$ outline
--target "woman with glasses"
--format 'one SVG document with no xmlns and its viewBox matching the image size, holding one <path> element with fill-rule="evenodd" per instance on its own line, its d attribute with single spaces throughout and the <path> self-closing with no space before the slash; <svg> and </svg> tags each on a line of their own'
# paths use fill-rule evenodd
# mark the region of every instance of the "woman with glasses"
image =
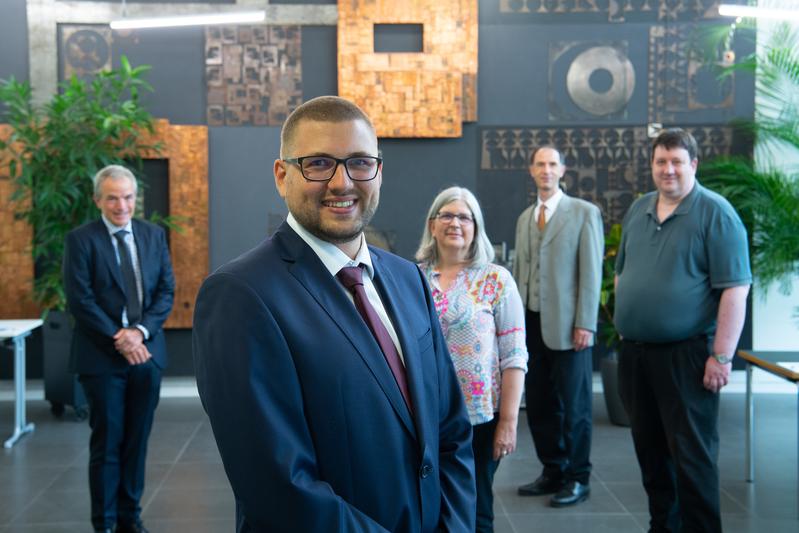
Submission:
<svg viewBox="0 0 799 533">
<path fill-rule="evenodd" d="M 422 239 L 416 257 L 430 285 L 439 319 L 461 387 L 473 428 L 473 447 L 477 488 L 477 532 L 493 532 L 493 501 L 492 486 L 494 475 L 501 459 L 515 450 L 518 414 L 528 356 L 525 342 L 524 309 L 514 280 L 506 269 L 493 263 L 494 251 L 485 231 L 481 210 L 474 195 L 466 188 L 452 187 L 441 192 L 435 199 L 429 211 Z"/>
</svg>

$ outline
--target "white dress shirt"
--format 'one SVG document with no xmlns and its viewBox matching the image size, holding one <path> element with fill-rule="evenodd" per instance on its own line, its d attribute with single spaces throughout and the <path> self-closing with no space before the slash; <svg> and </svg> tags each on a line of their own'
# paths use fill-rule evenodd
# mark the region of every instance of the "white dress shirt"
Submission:
<svg viewBox="0 0 799 533">
<path fill-rule="evenodd" d="M 103 215 L 101 215 L 102 220 L 108 230 L 118 265 L 120 262 L 120 258 L 118 248 L 118 241 L 113 235 L 119 231 L 124 230 L 128 232 L 125 237 L 125 241 L 128 247 L 133 266 L 136 283 L 139 302 L 143 303 L 143 292 L 141 268 L 139 260 L 133 232 L 132 221 L 130 221 L 123 227 L 117 226 L 112 223 Z M 145 340 L 149 339 L 149 331 L 141 324 L 135 325 L 143 334 Z M 124 307 L 121 319 L 123 327 L 128 327 L 127 309 Z"/>
<path fill-rule="evenodd" d="M 404 364 L 404 358 L 401 345 L 394 327 L 387 313 L 373 281 L 374 270 L 364 235 L 360 235 L 361 243 L 355 259 L 351 259 L 335 245 L 319 238 L 309 232 L 290 213 L 287 217 L 287 223 L 314 252 L 320 259 L 331 276 L 335 277 L 342 268 L 349 267 L 356 267 L 361 264 L 365 266 L 363 279 L 365 292 L 369 301 L 377 313 L 381 321 L 386 328 Z M 354 306 L 354 298 L 352 293 L 339 282 L 342 288 Z"/>
<path fill-rule="evenodd" d="M 534 210 L 532 222 L 536 225 L 542 205 L 546 207 L 544 212 L 545 222 L 548 224 L 563 196 L 563 191 L 558 187 L 551 197 L 545 201 L 542 201 L 540 197 L 538 197 L 536 206 Z"/>
</svg>

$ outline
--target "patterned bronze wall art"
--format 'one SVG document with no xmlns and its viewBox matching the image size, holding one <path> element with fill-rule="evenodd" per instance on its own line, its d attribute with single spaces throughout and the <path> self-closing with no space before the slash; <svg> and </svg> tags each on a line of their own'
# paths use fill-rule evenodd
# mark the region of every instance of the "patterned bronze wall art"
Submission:
<svg viewBox="0 0 799 533">
<path fill-rule="evenodd" d="M 379 137 L 461 137 L 462 122 L 477 121 L 477 58 L 478 13 L 476 0 L 339 0 L 338 45 L 338 91 L 340 96 L 353 100 L 373 119 Z M 423 24 L 424 53 L 374 53 L 374 28 L 374 24 Z"/>
<path fill-rule="evenodd" d="M 59 29 L 60 70 L 61 80 L 68 80 L 74 75 L 81 79 L 88 79 L 98 72 L 112 69 L 112 48 L 113 38 L 112 31 L 109 26 L 77 24 L 60 24 Z"/>
<path fill-rule="evenodd" d="M 32 255 L 33 230 L 24 220 L 17 220 L 15 214 L 18 206 L 10 201 L 15 185 L 9 176 L 7 159 L 3 158 L 0 162 L 0 319 L 27 318 L 36 318 L 42 313 L 32 300 L 34 272 L 34 264 Z M 11 127 L 0 123 L 0 139 L 7 140 L 11 134 Z"/>
<path fill-rule="evenodd" d="M 301 30 L 299 26 L 208 26 L 206 30 L 205 54 L 206 59 L 207 107 L 207 123 L 212 126 L 239 126 L 243 125 L 280 126 L 285 119 L 302 101 Z"/>
<path fill-rule="evenodd" d="M 183 233 L 170 231 L 170 249 L 176 280 L 175 305 L 165 328 L 190 328 L 196 295 L 202 281 L 208 273 L 208 140 L 207 127 L 171 125 L 165 120 L 157 120 L 153 137 L 146 142 L 160 142 L 162 146 L 161 154 L 151 153 L 144 154 L 144 158 L 167 159 L 169 171 L 169 214 L 180 217 Z M 7 162 L 0 169 L 0 281 L 0 318 L 17 318 L 38 316 L 41 312 L 32 302 L 34 268 L 31 253 L 32 230 L 26 222 L 14 220 L 15 207 L 9 200 L 13 185 L 8 178 Z M 11 131 L 9 126 L 0 124 L 0 138 L 6 139 Z"/>
<path fill-rule="evenodd" d="M 167 159 L 169 180 L 169 214 L 178 217 L 184 232 L 170 231 L 170 250 L 176 281 L 176 289 L 173 310 L 165 325 L 166 328 L 191 328 L 195 298 L 203 279 L 207 276 L 209 267 L 208 202 L 208 131 L 206 126 L 171 125 L 167 120 L 157 120 L 155 126 L 154 136 L 146 142 L 160 142 L 162 147 L 161 154 L 145 153 L 143 158 Z"/>
<path fill-rule="evenodd" d="M 628 45 L 627 41 L 611 42 L 598 42 L 571 41 L 567 42 L 551 42 L 549 49 L 549 118 L 554 121 L 563 120 L 603 119 L 610 120 L 623 117 L 635 87 L 635 70 L 627 55 Z"/>
<path fill-rule="evenodd" d="M 499 13 L 542 16 L 553 16 L 574 15 L 584 21 L 586 16 L 597 15 L 596 20 L 606 20 L 610 22 L 645 21 L 651 20 L 676 21 L 719 18 L 718 11 L 719 0 L 499 0 Z"/>
<path fill-rule="evenodd" d="M 691 117 L 698 110 L 714 112 L 714 116 L 708 119 L 715 121 L 724 122 L 732 117 L 734 102 L 735 74 L 730 75 L 720 85 L 716 78 L 716 74 L 712 69 L 691 56 L 689 48 L 692 34 L 697 26 L 693 24 L 654 25 L 650 28 L 649 49 L 649 59 L 650 69 L 648 94 L 649 122 L 680 122 Z"/>
<path fill-rule="evenodd" d="M 633 127 L 520 128 L 486 128 L 481 131 L 481 171 L 510 171 L 527 173 L 530 156 L 537 146 L 554 145 L 561 151 L 568 169 L 562 182 L 569 194 L 591 201 L 602 208 L 606 224 L 619 222 L 631 203 L 639 194 L 652 190 L 650 155 L 651 142 L 645 126 Z M 685 128 L 696 138 L 700 151 L 699 161 L 731 153 L 732 130 L 729 126 L 709 125 Z M 535 197 L 533 180 L 528 179 L 527 192 L 531 203 Z"/>
</svg>

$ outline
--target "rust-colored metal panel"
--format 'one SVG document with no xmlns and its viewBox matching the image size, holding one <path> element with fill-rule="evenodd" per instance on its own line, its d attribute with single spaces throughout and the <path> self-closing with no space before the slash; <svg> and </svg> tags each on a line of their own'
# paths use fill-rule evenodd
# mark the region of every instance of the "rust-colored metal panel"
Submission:
<svg viewBox="0 0 799 533">
<path fill-rule="evenodd" d="M 165 328 L 191 328 L 195 297 L 202 281 L 208 272 L 208 138 L 207 127 L 170 125 L 167 120 L 157 120 L 154 135 L 145 142 L 162 144 L 161 154 L 153 152 L 142 154 L 144 158 L 168 159 L 170 215 L 180 216 L 183 233 L 170 231 L 171 254 L 176 280 L 175 305 Z M 14 218 L 14 205 L 8 202 L 14 186 L 8 178 L 7 160 L 0 164 L 0 318 L 16 318 L 38 316 L 40 310 L 33 304 L 32 297 L 34 271 L 31 253 L 32 230 L 29 225 Z M 8 125 L 0 125 L 0 138 L 7 139 L 11 130 Z"/>
<path fill-rule="evenodd" d="M 145 153 L 144 158 L 168 159 L 169 185 L 169 205 L 170 215 L 179 217 L 183 232 L 170 231 L 170 250 L 176 281 L 175 303 L 171 314 L 165 325 L 166 328 L 191 328 L 195 298 L 201 284 L 208 272 L 209 265 L 208 236 L 208 131 L 206 126 L 193 126 L 171 125 L 165 120 L 157 120 L 154 135 L 148 142 L 161 142 L 161 154 Z"/>
<path fill-rule="evenodd" d="M 477 107 L 478 9 L 476 0 L 339 0 L 338 43 L 339 95 L 355 102 L 364 109 L 373 121 L 379 137 L 461 137 L 462 121 L 477 121 Z M 423 53 L 374 53 L 374 24 L 419 24 L 423 26 Z"/>
<path fill-rule="evenodd" d="M 7 154 L 3 154 L 0 164 L 0 319 L 31 318 L 39 316 L 41 312 L 32 300 L 34 268 L 32 256 L 32 228 L 24 221 L 15 219 L 16 205 L 9 200 L 14 190 L 14 183 L 9 179 Z M 0 139 L 7 140 L 12 132 L 11 127 L 0 123 Z"/>
</svg>

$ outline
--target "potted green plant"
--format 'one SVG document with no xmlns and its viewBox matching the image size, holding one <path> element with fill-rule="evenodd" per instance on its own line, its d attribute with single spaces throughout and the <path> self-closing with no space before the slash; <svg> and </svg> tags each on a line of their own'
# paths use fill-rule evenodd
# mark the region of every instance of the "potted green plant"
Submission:
<svg viewBox="0 0 799 533">
<path fill-rule="evenodd" d="M 618 385 L 618 356 L 617 351 L 620 338 L 614 323 L 615 295 L 615 264 L 621 237 L 621 225 L 617 223 L 611 225 L 605 236 L 605 251 L 603 259 L 603 273 L 600 296 L 599 339 L 605 346 L 607 350 L 602 360 L 600 369 L 607 412 L 612 423 L 623 426 L 629 426 L 629 419 L 621 401 Z"/>
<path fill-rule="evenodd" d="M 756 73 L 755 84 L 757 105 L 754 120 L 735 120 L 734 125 L 739 133 L 753 141 L 756 157 L 721 157 L 702 164 L 700 171 L 702 183 L 727 198 L 737 210 L 749 231 L 752 268 L 761 287 L 778 282 L 783 293 L 790 294 L 793 280 L 799 272 L 799 176 L 796 162 L 792 168 L 784 163 L 792 158 L 799 161 L 799 46 L 799 31 L 788 24 L 782 23 L 776 26 L 757 52 L 721 69 L 719 77 L 723 78 L 735 72 Z M 705 49 L 719 49 L 719 43 L 710 39 Z"/>
<path fill-rule="evenodd" d="M 140 92 L 152 90 L 143 77 L 149 66 L 132 67 L 126 58 L 122 56 L 119 69 L 99 73 L 90 81 L 73 78 L 60 84 L 58 93 L 42 106 L 33 105 L 31 86 L 13 79 L 0 80 L 0 101 L 7 106 L 3 120 L 13 128 L 10 137 L 0 143 L 0 156 L 6 162 L 15 185 L 11 201 L 16 202 L 16 215 L 31 225 L 33 232 L 32 252 L 35 264 L 33 300 L 43 309 L 46 319 L 44 330 L 44 357 L 45 395 L 52 403 L 54 413 L 63 412 L 63 402 L 81 407 L 80 391 L 67 371 L 71 327 L 64 312 L 66 303 L 61 270 L 65 234 L 72 229 L 99 216 L 94 203 L 92 177 L 100 168 L 113 163 L 141 165 L 140 153 L 146 150 L 157 151 L 158 147 L 145 143 L 146 134 L 152 131 L 152 118 L 140 103 Z M 65 384 L 64 377 L 72 381 Z"/>
</svg>

